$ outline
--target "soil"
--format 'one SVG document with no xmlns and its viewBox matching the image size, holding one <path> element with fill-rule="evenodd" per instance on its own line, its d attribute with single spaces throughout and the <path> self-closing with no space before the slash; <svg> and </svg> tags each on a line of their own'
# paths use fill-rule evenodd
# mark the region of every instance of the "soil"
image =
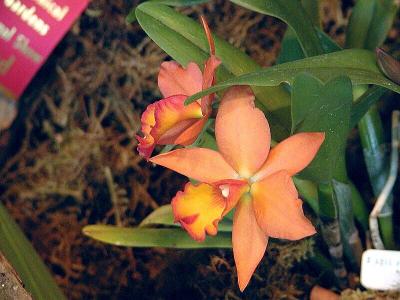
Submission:
<svg viewBox="0 0 400 300">
<path fill-rule="evenodd" d="M 243 294 L 238 289 L 231 250 L 193 250 L 133 249 L 107 245 L 87 238 L 80 233 L 83 226 L 97 223 L 135 226 L 154 209 L 168 203 L 186 180 L 175 173 L 146 163 L 137 153 L 135 135 L 140 125 L 140 115 L 147 105 L 160 97 L 156 82 L 160 63 L 169 57 L 146 36 L 137 23 L 126 24 L 125 17 L 138 1 L 116 0 L 94 0 L 58 46 L 19 102 L 19 115 L 9 131 L 2 135 L 2 140 L 9 139 L 9 146 L 0 158 L 0 199 L 23 229 L 69 299 L 305 299 L 314 284 L 330 284 L 329 274 L 322 274 L 310 258 L 319 236 L 299 242 L 272 241 L 265 257 L 257 270 L 251 283 Z M 179 9 L 184 13 L 195 18 L 201 13 L 205 15 L 213 31 L 246 52 L 264 67 L 275 62 L 286 26 L 273 18 L 254 13 L 222 0 L 190 8 Z M 342 44 L 352 1 L 323 1 L 323 29 Z M 398 35 L 399 19 L 391 33 L 385 47 L 392 49 Z M 355 132 L 350 149 L 356 153 L 361 153 Z M 110 198 L 109 179 L 119 198 L 114 204 Z M 362 178 L 362 172 L 353 172 L 353 178 Z M 356 161 L 357 170 L 364 168 L 362 161 Z M 356 182 L 363 187 L 362 180 Z M 349 297 L 355 292 L 348 291 Z"/>
</svg>

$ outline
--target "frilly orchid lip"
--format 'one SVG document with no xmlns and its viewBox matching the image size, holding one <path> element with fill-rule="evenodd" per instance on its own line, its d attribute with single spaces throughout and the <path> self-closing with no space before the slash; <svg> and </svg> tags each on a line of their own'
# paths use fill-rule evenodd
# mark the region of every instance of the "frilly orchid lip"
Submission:
<svg viewBox="0 0 400 300">
<path fill-rule="evenodd" d="M 216 119 L 215 132 L 219 152 L 201 148 L 179 149 L 153 157 L 149 160 L 201 182 L 196 186 L 188 184 L 183 192 L 178 192 L 172 203 L 176 221 L 181 223 L 193 238 L 200 241 L 204 239 L 207 233 L 212 235 L 216 234 L 218 221 L 235 206 L 232 236 L 233 250 L 238 276 L 239 287 L 243 291 L 247 285 L 255 269 L 262 258 L 267 247 L 268 237 L 296 240 L 316 233 L 314 227 L 304 215 L 301 202 L 291 177 L 306 167 L 316 155 L 325 137 L 324 133 L 315 132 L 296 134 L 281 142 L 270 151 L 270 128 L 264 115 L 254 104 L 254 95 L 248 87 L 231 87 L 222 98 Z"/>
</svg>

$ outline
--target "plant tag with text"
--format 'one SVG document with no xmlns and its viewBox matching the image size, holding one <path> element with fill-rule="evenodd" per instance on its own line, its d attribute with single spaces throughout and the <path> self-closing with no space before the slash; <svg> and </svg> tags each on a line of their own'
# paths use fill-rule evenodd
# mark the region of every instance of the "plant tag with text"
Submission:
<svg viewBox="0 0 400 300">
<path fill-rule="evenodd" d="M 363 253 L 361 267 L 361 283 L 364 287 L 375 290 L 400 290 L 400 251 L 381 250 L 369 249 Z"/>
</svg>

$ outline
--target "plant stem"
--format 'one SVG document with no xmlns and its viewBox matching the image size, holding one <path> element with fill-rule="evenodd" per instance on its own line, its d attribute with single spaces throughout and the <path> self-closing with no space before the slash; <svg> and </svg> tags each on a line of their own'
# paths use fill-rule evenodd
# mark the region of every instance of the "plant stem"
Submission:
<svg viewBox="0 0 400 300">
<path fill-rule="evenodd" d="M 376 106 L 374 104 L 361 120 L 358 125 L 361 142 L 363 149 L 364 157 L 374 196 L 377 197 L 384 187 L 388 174 L 389 159 L 385 147 L 384 133 L 381 119 Z M 378 217 L 383 242 L 385 247 L 389 249 L 395 249 L 395 244 L 393 230 L 393 212 L 392 208 L 393 204 L 393 196 L 391 193 L 383 208 L 381 213 Z M 360 95 L 366 90 L 367 87 L 361 86 L 355 89 L 355 96 Z"/>
<path fill-rule="evenodd" d="M 319 207 L 320 208 L 319 215 L 321 223 L 321 228 L 322 236 L 328 247 L 334 269 L 334 273 L 338 281 L 338 286 L 344 289 L 347 285 L 347 273 L 344 262 L 343 255 L 343 247 L 341 239 L 341 235 L 338 217 L 338 210 L 336 200 L 334 196 L 333 187 L 331 183 L 322 183 L 318 185 Z"/>
</svg>

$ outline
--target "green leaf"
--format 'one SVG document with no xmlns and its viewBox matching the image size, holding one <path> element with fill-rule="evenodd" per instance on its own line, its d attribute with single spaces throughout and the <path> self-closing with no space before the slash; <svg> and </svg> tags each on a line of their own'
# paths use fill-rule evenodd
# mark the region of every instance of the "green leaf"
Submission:
<svg viewBox="0 0 400 300">
<path fill-rule="evenodd" d="M 0 203 L 0 250 L 15 269 L 29 293 L 31 293 L 34 299 L 66 299 L 62 292 L 57 285 L 49 271 L 33 247 L 17 224 L 8 213 L 5 207 Z"/>
<path fill-rule="evenodd" d="M 296 76 L 300 73 L 307 72 L 324 82 L 326 82 L 333 78 L 340 76 L 348 76 L 354 85 L 361 84 L 373 84 L 381 86 L 396 92 L 400 94 L 400 86 L 394 83 L 385 77 L 383 75 L 377 67 L 374 53 L 368 50 L 356 49 L 350 49 L 308 58 L 278 65 L 258 71 L 246 74 L 227 80 L 199 93 L 191 96 L 185 101 L 187 105 L 206 95 L 226 88 L 235 85 L 268 86 L 276 86 L 285 82 L 291 84 Z"/>
<path fill-rule="evenodd" d="M 398 5 L 396 5 L 394 0 L 358 0 L 352 11 L 347 29 L 346 38 L 346 48 L 363 48 L 373 50 L 381 45 L 384 41 L 392 25 L 398 9 Z"/>
<path fill-rule="evenodd" d="M 90 225 L 84 227 L 82 231 L 87 236 L 105 243 L 121 246 L 132 247 L 155 247 L 176 248 L 185 249 L 208 248 L 231 248 L 231 234 L 220 232 L 216 237 L 207 237 L 204 242 L 197 242 L 190 238 L 190 237 L 186 232 L 181 229 L 175 228 L 162 229 L 144 228 L 125 228 L 109 225 Z"/>
<path fill-rule="evenodd" d="M 319 210 L 318 197 L 318 191 L 317 187 L 313 182 L 308 180 L 302 179 L 296 176 L 292 177 L 292 178 L 297 189 L 303 200 L 312 208 L 314 212 L 318 215 Z"/>
<path fill-rule="evenodd" d="M 357 125 L 357 124 L 367 112 L 371 106 L 377 102 L 387 91 L 387 90 L 383 88 L 378 86 L 374 86 L 366 91 L 362 96 L 357 99 L 352 108 L 350 124 L 350 128 L 352 128 Z"/>
<path fill-rule="evenodd" d="M 249 9 L 258 12 L 276 17 L 280 19 L 289 25 L 293 29 L 297 36 L 304 53 L 308 56 L 315 56 L 323 53 L 323 50 L 319 42 L 319 40 L 313 25 L 312 21 L 308 16 L 300 2 L 301 1 L 291 0 L 230 0 L 232 2 Z"/>
<path fill-rule="evenodd" d="M 302 0 L 301 2 L 304 9 L 307 13 L 308 17 L 312 19 L 311 20 L 314 26 L 319 27 L 321 26 L 320 11 L 320 0 Z"/>
<path fill-rule="evenodd" d="M 211 1 L 209 0 L 149 0 L 148 2 L 158 3 L 166 5 L 175 6 L 177 7 L 190 6 L 205 3 Z M 131 23 L 136 21 L 137 20 L 135 12 L 136 7 L 130 11 L 130 12 L 126 18 L 126 22 Z"/>
<path fill-rule="evenodd" d="M 167 204 L 169 205 L 164 205 L 156 209 L 152 212 L 140 223 L 139 227 L 143 227 L 153 225 L 168 225 L 173 226 L 177 225 L 174 222 L 174 218 L 171 205 Z"/>
<path fill-rule="evenodd" d="M 342 166 L 347 137 L 349 130 L 349 122 L 352 103 L 352 85 L 350 79 L 342 76 L 335 78 L 324 84 L 320 81 L 309 74 L 305 73 L 296 76 L 292 87 L 292 132 L 325 132 L 325 139 L 323 144 L 319 150 L 317 155 L 311 163 L 300 175 L 316 182 L 326 182 L 331 180 L 339 174 L 341 174 L 340 179 L 346 175 L 345 170 L 336 170 Z"/>
<path fill-rule="evenodd" d="M 280 64 L 297 60 L 305 58 L 305 56 L 302 50 L 299 42 L 294 32 L 289 27 L 282 41 L 281 46 L 281 51 L 279 55 L 277 60 L 277 64 Z M 324 52 L 325 53 L 330 53 L 342 50 L 342 48 L 326 34 L 322 31 L 318 29 L 317 32 L 318 37 Z"/>
<path fill-rule="evenodd" d="M 180 223 L 175 223 L 172 208 L 172 206 L 168 204 L 169 205 L 164 205 L 160 207 L 155 210 L 150 214 L 140 223 L 139 227 L 145 227 L 157 225 L 173 226 L 180 227 Z M 232 232 L 232 220 L 228 219 L 229 218 L 224 218 L 219 222 L 218 227 L 218 232 Z"/>
<path fill-rule="evenodd" d="M 209 46 L 203 30 L 199 23 L 183 15 L 164 5 L 156 4 L 150 2 L 146 2 L 138 6 L 136 10 L 136 14 L 139 23 L 144 30 L 154 42 L 158 44 L 164 51 L 180 64 L 185 66 L 192 61 L 201 66 L 209 56 L 208 52 Z M 288 92 L 281 87 L 254 87 L 253 90 L 256 95 L 258 101 L 258 105 L 275 122 L 271 122 L 274 127 L 272 131 L 274 135 L 274 139 L 280 140 L 289 134 L 290 110 L 289 111 L 290 100 Z M 262 69 L 261 67 L 244 53 L 218 37 L 213 35 L 215 42 L 217 57 L 221 59 L 222 63 L 217 72 L 217 80 L 222 81 L 232 77 L 234 75 L 238 75 Z"/>
</svg>

